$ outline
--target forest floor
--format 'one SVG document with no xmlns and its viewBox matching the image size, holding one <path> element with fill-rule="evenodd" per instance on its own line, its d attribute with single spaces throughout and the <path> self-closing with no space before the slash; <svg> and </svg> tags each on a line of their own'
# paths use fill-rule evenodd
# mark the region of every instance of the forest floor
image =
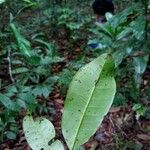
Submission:
<svg viewBox="0 0 150 150">
<path fill-rule="evenodd" d="M 150 136 L 146 133 L 148 132 L 146 131 L 150 129 L 150 122 L 145 120 L 139 119 L 141 120 L 136 120 L 135 115 L 131 107 L 112 107 L 107 115 L 103 121 L 101 125 L 97 131 L 84 146 L 86 150 L 124 150 L 122 149 L 129 150 L 137 150 L 142 148 L 142 150 L 150 150 Z M 61 133 L 61 118 L 63 110 L 64 99 L 63 98 L 60 94 L 56 86 L 56 90 L 47 101 L 47 107 L 53 107 L 55 110 L 55 115 L 51 114 L 45 117 L 52 121 L 55 127 L 57 133 L 56 138 L 61 140 L 64 141 L 63 137 Z M 4 141 L 4 143 L 0 145 L 0 149 L 5 150 L 30 150 L 29 146 L 26 141 L 24 135 L 22 128 L 22 117 L 20 117 L 18 121 L 19 133 L 16 140 L 12 141 Z M 65 149 L 67 150 L 67 147 L 64 142 Z M 49 99 L 53 99 L 53 101 L 51 100 Z"/>
<path fill-rule="evenodd" d="M 129 104 L 129 106 L 112 107 L 100 126 L 97 131 L 84 146 L 86 150 L 141 150 L 139 149 L 146 150 L 150 150 L 150 136 L 147 134 L 150 129 L 150 121 L 148 121 L 144 118 L 140 117 L 141 118 L 137 118 L 137 116 L 135 112 L 134 112 L 132 108 L 132 104 Z M 61 94 L 60 89 L 60 87 L 56 85 L 54 88 L 54 90 L 49 97 L 49 98 L 45 100 L 44 98 L 40 97 L 38 98 L 39 102 L 45 103 L 46 107 L 49 107 L 53 109 L 52 113 L 46 114 L 40 114 L 41 115 L 51 120 L 55 127 L 57 135 L 56 134 L 56 139 L 59 139 L 64 142 L 65 149 L 67 150 L 67 147 L 64 141 L 61 131 L 61 116 L 62 116 L 65 97 Z M 17 119 L 17 123 L 19 128 L 19 133 L 16 140 L 11 140 L 13 141 L 8 140 L 4 141 L 0 146 L 0 150 L 30 150 L 30 148 L 25 139 L 25 138 L 22 127 L 22 120 L 26 112 L 21 112 L 18 117 Z M 59 63 L 54 65 L 53 69 L 54 73 L 58 73 L 64 67 L 64 63 Z M 149 80 L 150 76 L 150 71 L 148 67 L 146 72 L 144 76 L 145 80 Z M 68 58 L 66 56 L 66 60 L 67 59 L 69 59 L 75 55 L 71 55 L 73 56 L 68 55 Z M 38 113 L 34 116 L 38 116 L 39 115 Z"/>
<path fill-rule="evenodd" d="M 147 131 L 150 131 L 150 121 L 142 117 L 138 118 L 136 114 L 132 108 L 132 104 L 129 103 L 128 108 L 127 106 L 113 107 L 109 110 L 109 113 L 105 117 L 102 123 L 96 132 L 84 146 L 86 150 L 142 150 L 150 150 L 150 136 Z M 62 95 L 60 87 L 56 84 L 53 91 L 50 95 L 48 99 L 41 97 L 37 98 L 40 103 L 45 103 L 45 106 L 51 108 L 52 111 L 47 114 L 40 114 L 37 110 L 36 116 L 43 116 L 49 119 L 54 124 L 56 131 L 56 139 L 60 139 L 64 144 L 66 150 L 68 149 L 64 141 L 61 131 L 61 118 L 62 116 L 65 97 L 66 96 Z M 22 127 L 22 120 L 26 113 L 26 111 L 22 111 L 18 116 L 18 118 L 16 118 L 18 127 L 19 129 L 19 133 L 16 140 L 4 140 L 0 145 L 0 150 L 31 150 L 25 138 Z M 61 55 L 66 58 L 65 62 L 61 63 L 54 64 L 53 69 L 53 74 L 57 74 L 65 67 L 65 63 L 71 60 L 73 60 L 76 55 L 80 55 L 81 50 L 78 46 L 74 48 L 74 53 L 69 53 L 66 57 L 66 53 L 62 53 L 63 45 L 63 41 L 68 39 L 58 40 L 58 43 L 62 43 L 60 46 L 61 48 Z M 143 76 L 146 85 L 143 86 L 143 90 L 148 86 L 148 82 L 150 79 L 150 65 L 149 65 Z M 51 34 L 50 32 L 46 34 Z M 44 31 L 47 32 L 47 30 Z"/>
</svg>

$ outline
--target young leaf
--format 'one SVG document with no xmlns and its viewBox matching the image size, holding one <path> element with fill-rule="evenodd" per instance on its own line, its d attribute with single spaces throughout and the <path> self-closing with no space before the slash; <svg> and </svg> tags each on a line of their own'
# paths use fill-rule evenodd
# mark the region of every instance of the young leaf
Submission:
<svg viewBox="0 0 150 150">
<path fill-rule="evenodd" d="M 44 118 L 38 118 L 35 120 L 30 116 L 26 116 L 23 121 L 23 127 L 26 139 L 30 146 L 33 150 L 42 150 L 40 149 L 49 150 L 58 150 L 58 146 L 60 148 L 59 150 L 63 150 L 63 147 L 61 143 L 57 139 L 56 143 L 52 143 L 52 148 L 50 144 L 49 146 L 49 141 L 55 137 L 55 130 L 53 124 L 48 120 Z"/>
<path fill-rule="evenodd" d="M 106 115 L 113 101 L 116 90 L 116 84 L 113 76 L 114 68 L 114 63 L 111 57 L 107 54 L 103 54 L 79 70 L 77 74 L 74 76 L 73 80 L 70 85 L 68 93 L 66 98 L 65 105 L 62 122 L 62 129 L 64 137 L 67 143 L 70 150 L 74 150 L 78 148 L 82 144 L 87 141 L 90 137 L 96 130 L 102 121 L 104 116 Z"/>
</svg>

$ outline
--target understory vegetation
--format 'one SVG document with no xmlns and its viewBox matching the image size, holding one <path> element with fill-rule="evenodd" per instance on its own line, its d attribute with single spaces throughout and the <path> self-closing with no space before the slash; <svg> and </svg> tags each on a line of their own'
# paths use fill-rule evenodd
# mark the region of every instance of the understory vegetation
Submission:
<svg viewBox="0 0 150 150">
<path fill-rule="evenodd" d="M 94 135 L 90 137 L 89 141 L 82 146 L 82 149 L 89 150 L 94 150 L 98 149 L 107 150 L 143 150 L 148 150 L 150 146 L 150 49 L 150 0 L 123 0 L 125 1 L 114 0 L 115 10 L 114 14 L 106 14 L 107 22 L 101 24 L 95 22 L 95 17 L 91 8 L 92 0 L 12 0 L 0 0 L 0 149 L 10 149 L 19 150 L 28 149 L 29 147 L 24 137 L 22 126 L 23 118 L 27 115 L 32 115 L 34 118 L 43 116 L 52 122 L 57 133 L 53 136 L 53 141 L 61 140 L 65 149 L 68 149 L 68 144 L 61 132 L 61 122 L 64 109 L 64 104 L 69 86 L 74 76 L 79 69 L 107 53 L 113 58 L 114 62 L 116 86 L 116 92 L 112 106 L 108 113 Z M 108 66 L 108 70 L 108 74 L 112 71 Z M 87 73 L 81 79 L 86 79 Z M 108 82 L 111 86 L 115 88 L 112 83 Z M 108 97 L 107 93 L 102 93 Z M 99 108 L 97 108 L 96 112 L 99 112 Z M 68 121 L 71 122 L 71 117 Z M 110 97 L 112 96 L 110 91 Z"/>
</svg>

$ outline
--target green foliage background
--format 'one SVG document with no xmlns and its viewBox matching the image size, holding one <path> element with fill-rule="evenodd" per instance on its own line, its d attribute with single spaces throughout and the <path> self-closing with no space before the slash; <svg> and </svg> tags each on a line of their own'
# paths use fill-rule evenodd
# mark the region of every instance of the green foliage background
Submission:
<svg viewBox="0 0 150 150">
<path fill-rule="evenodd" d="M 46 107 L 46 102 L 42 99 L 46 100 L 55 88 L 55 86 L 59 87 L 64 98 L 72 77 L 79 68 L 101 54 L 107 52 L 111 53 L 115 59 L 116 71 L 117 93 L 114 102 L 114 106 L 125 106 L 131 104 L 134 106 L 138 104 L 139 108 L 135 107 L 135 111 L 147 119 L 150 119 L 149 106 L 150 93 L 149 82 L 145 78 L 145 73 L 149 66 L 150 38 L 150 2 L 147 0 L 126 0 L 124 1 L 114 0 L 116 8 L 115 15 L 104 24 L 95 25 L 95 19 L 91 7 L 92 1 L 90 0 L 85 1 L 81 0 L 8 0 L 4 1 L 6 2 L 0 4 L 0 89 L 0 141 L 7 139 L 14 140 L 18 133 L 17 123 L 16 121 L 18 117 L 23 117 L 26 112 L 37 114 L 51 114 L 56 112 L 51 108 Z M 63 66 L 58 72 L 53 68 L 60 64 Z M 97 48 L 91 48 L 89 44 L 98 43 Z M 141 109 L 146 111 L 141 114 Z"/>
</svg>

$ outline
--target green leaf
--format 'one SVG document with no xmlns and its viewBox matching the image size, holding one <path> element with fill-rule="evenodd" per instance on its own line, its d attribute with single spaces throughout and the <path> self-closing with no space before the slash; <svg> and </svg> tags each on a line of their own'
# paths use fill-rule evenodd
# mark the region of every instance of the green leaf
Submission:
<svg viewBox="0 0 150 150">
<path fill-rule="evenodd" d="M 71 30 L 75 30 L 79 29 L 82 25 L 82 23 L 75 23 L 71 22 L 65 25 Z"/>
<path fill-rule="evenodd" d="M 4 3 L 6 1 L 4 0 L 0 0 L 0 4 Z"/>
<path fill-rule="evenodd" d="M 0 93 L 0 101 L 6 108 L 10 110 L 14 110 L 14 111 L 18 109 L 16 108 L 18 108 L 16 103 L 10 100 L 10 98 L 5 95 Z"/>
<path fill-rule="evenodd" d="M 16 133 L 15 133 L 11 131 L 7 131 L 6 135 L 8 139 L 14 140 L 15 138 L 16 140 L 16 135 L 17 137 Z"/>
<path fill-rule="evenodd" d="M 135 39 L 141 40 L 139 39 L 143 39 L 143 35 L 145 31 L 144 32 L 145 28 L 145 18 L 143 16 L 139 16 L 136 20 L 132 22 L 130 26 L 131 26 L 133 33 L 133 35 L 137 38 Z"/>
<path fill-rule="evenodd" d="M 26 109 L 26 107 L 27 109 L 26 104 L 23 100 L 17 99 L 16 101 L 18 105 L 22 108 Z"/>
<path fill-rule="evenodd" d="M 126 51 L 117 51 L 113 53 L 113 57 L 115 61 L 115 66 L 118 67 L 120 65 L 124 58 L 126 53 L 124 52 Z"/>
<path fill-rule="evenodd" d="M 146 57 L 136 57 L 133 59 L 134 61 L 135 72 L 138 74 L 140 74 L 144 73 L 145 70 L 147 66 L 149 56 L 144 56 Z"/>
<path fill-rule="evenodd" d="M 52 89 L 51 85 L 39 85 L 35 87 L 32 91 L 32 93 L 36 96 L 45 96 L 43 97 L 47 98 L 52 90 Z"/>
<path fill-rule="evenodd" d="M 33 55 L 29 57 L 27 57 L 28 64 L 29 63 L 33 65 L 39 65 L 41 60 L 41 58 L 39 56 Z"/>
<path fill-rule="evenodd" d="M 19 93 L 18 96 L 17 102 L 20 107 L 22 108 L 26 108 L 27 107 L 29 111 L 33 112 L 31 111 L 35 110 L 36 106 L 37 106 L 36 97 L 30 92 L 26 92 L 24 93 Z"/>
<path fill-rule="evenodd" d="M 37 3 L 32 1 L 33 0 L 22 0 L 31 6 L 37 6 Z"/>
<path fill-rule="evenodd" d="M 55 142 L 50 145 L 51 146 L 51 150 L 64 150 L 64 148 L 62 144 L 59 140 L 56 140 Z"/>
<path fill-rule="evenodd" d="M 54 45 L 51 43 L 49 43 L 43 40 L 39 39 L 36 39 L 34 40 L 43 46 L 45 46 L 48 50 L 48 54 L 49 52 L 50 57 L 54 57 L 55 56 L 55 52 Z"/>
<path fill-rule="evenodd" d="M 116 84 L 113 76 L 114 72 L 114 63 L 112 59 L 112 57 L 107 54 L 103 54 L 79 70 L 75 76 L 74 76 L 73 80 L 70 85 L 68 93 L 65 101 L 65 105 L 62 122 L 62 129 L 64 137 L 68 145 L 70 150 L 74 150 L 78 148 L 81 144 L 85 143 L 96 130 L 109 110 L 109 109 L 112 104 L 115 95 L 116 89 Z"/>
<path fill-rule="evenodd" d="M 26 116 L 23 121 L 23 127 L 26 139 L 30 146 L 33 150 L 40 150 L 42 149 L 47 150 L 51 150 L 51 146 L 49 145 L 49 141 L 55 137 L 55 130 L 53 124 L 48 120 L 44 118 L 38 118 L 35 120 L 30 116 Z M 64 147 L 59 145 L 61 145 L 61 142 L 57 143 L 59 142 L 57 142 L 55 146 L 53 142 L 52 144 L 52 150 L 58 150 L 57 148 L 58 148 L 57 146 L 60 146 L 62 149 L 58 149 L 61 150 L 63 150 L 63 148 Z"/>
<path fill-rule="evenodd" d="M 143 116 L 144 116 L 144 115 L 146 111 L 146 107 L 143 106 L 139 104 L 134 104 L 132 109 L 138 114 L 136 115 Z"/>
<path fill-rule="evenodd" d="M 10 26 L 15 36 L 16 40 L 18 44 L 19 49 L 23 55 L 25 55 L 29 57 L 32 55 L 30 54 L 31 52 L 31 47 L 30 42 L 23 37 L 19 32 L 19 31 L 13 22 L 12 24 L 11 22 Z"/>
<path fill-rule="evenodd" d="M 29 72 L 29 69 L 25 67 L 21 67 L 17 68 L 13 70 L 12 69 L 12 74 L 16 74 L 25 73 Z"/>
</svg>

